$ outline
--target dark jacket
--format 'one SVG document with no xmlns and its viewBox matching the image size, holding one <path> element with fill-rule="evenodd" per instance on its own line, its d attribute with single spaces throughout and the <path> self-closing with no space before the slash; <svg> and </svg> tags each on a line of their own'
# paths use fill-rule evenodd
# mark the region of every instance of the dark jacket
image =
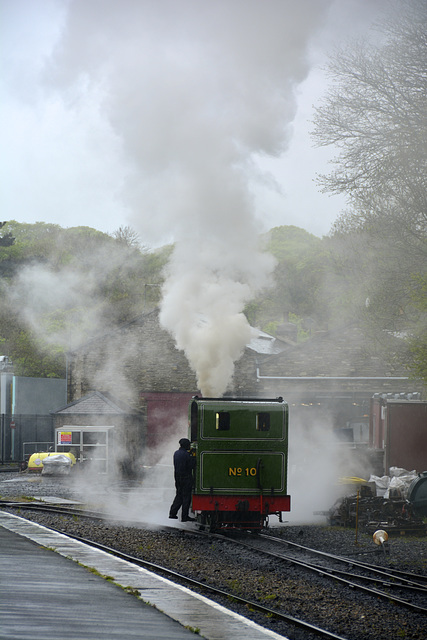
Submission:
<svg viewBox="0 0 427 640">
<path fill-rule="evenodd" d="M 175 479 L 191 478 L 193 469 L 195 468 L 196 460 L 188 451 L 181 447 L 181 448 L 175 451 L 173 458 L 174 466 L 174 471 Z"/>
</svg>

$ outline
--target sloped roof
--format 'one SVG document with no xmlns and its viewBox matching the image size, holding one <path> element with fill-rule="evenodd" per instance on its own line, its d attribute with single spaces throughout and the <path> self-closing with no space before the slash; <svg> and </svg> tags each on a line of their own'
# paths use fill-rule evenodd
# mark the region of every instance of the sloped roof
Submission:
<svg viewBox="0 0 427 640">
<path fill-rule="evenodd" d="M 95 391 L 53 412 L 55 414 L 92 414 L 101 415 L 99 414 L 121 415 L 134 413 L 137 411 L 125 403 L 108 395 L 105 395 L 98 391 Z"/>
<path fill-rule="evenodd" d="M 408 373 L 399 356 L 399 351 L 402 347 L 402 340 L 383 335 L 381 343 L 372 340 L 354 324 L 331 331 L 326 331 L 298 345 L 286 347 L 280 354 L 270 356 L 263 361 L 261 374 L 267 375 L 305 377 L 310 376 L 344 376 L 348 377 L 367 376 L 402 376 L 407 377 Z M 389 342 L 386 349 L 384 341 Z"/>
<path fill-rule="evenodd" d="M 280 353 L 285 348 L 286 344 L 282 341 L 271 335 L 251 326 L 251 334 L 252 334 L 250 342 L 246 344 L 246 347 L 259 354 L 271 355 Z M 204 314 L 198 314 L 198 322 L 205 325 L 208 321 Z"/>
<path fill-rule="evenodd" d="M 245 346 L 249 349 L 259 354 L 272 355 L 276 355 L 280 353 L 288 346 L 282 341 L 269 334 L 257 329 L 253 329 L 253 336 L 250 342 Z"/>
</svg>

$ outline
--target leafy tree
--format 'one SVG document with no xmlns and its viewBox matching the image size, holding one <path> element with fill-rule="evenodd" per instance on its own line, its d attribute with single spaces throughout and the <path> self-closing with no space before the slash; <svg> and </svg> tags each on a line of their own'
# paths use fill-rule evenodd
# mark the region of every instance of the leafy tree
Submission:
<svg viewBox="0 0 427 640">
<path fill-rule="evenodd" d="M 321 241 L 319 238 L 302 229 L 292 225 L 287 226 L 281 226 L 272 228 L 268 233 L 263 236 L 262 241 L 264 248 L 276 258 L 278 262 L 285 260 L 292 261 L 296 261 L 303 255 L 307 254 L 309 250 L 319 245 Z"/>
<path fill-rule="evenodd" d="M 329 269 L 330 258 L 328 246 L 325 239 L 321 239 L 295 226 L 280 226 L 272 229 L 262 239 L 265 250 L 269 251 L 278 260 L 270 288 L 259 295 L 245 307 L 245 312 L 249 322 L 253 325 L 262 327 L 267 332 L 273 331 L 275 327 L 288 320 L 291 313 L 298 319 L 308 318 L 311 327 L 313 323 L 324 324 L 328 311 L 321 294 L 322 284 L 326 273 Z M 299 335 L 304 335 L 303 328 Z"/>
<path fill-rule="evenodd" d="M 413 294 L 415 307 L 420 311 L 420 321 L 418 327 L 415 327 L 409 339 L 409 347 L 413 355 L 412 370 L 414 375 L 424 380 L 427 387 L 427 333 L 426 329 L 427 315 L 427 275 L 422 276 L 417 276 Z"/>
<path fill-rule="evenodd" d="M 10 246 L 14 243 L 15 239 L 10 231 L 0 237 L 0 247 L 5 247 Z M 0 222 L 0 229 L 2 229 L 7 223 L 5 222 Z"/>
<path fill-rule="evenodd" d="M 13 357 L 14 371 L 16 375 L 20 375 L 34 377 L 65 377 L 65 354 L 64 349 L 59 346 L 53 346 L 43 342 L 35 336 L 33 332 L 26 330 L 21 330 L 17 336 L 13 348 Z"/>
<path fill-rule="evenodd" d="M 0 307 L 0 336 L 4 339 L 3 350 L 14 362 L 15 370 L 19 375 L 60 376 L 64 374 L 65 350 L 90 337 L 125 322 L 158 303 L 163 270 L 171 251 L 171 246 L 152 252 L 142 247 L 130 245 L 89 227 L 77 227 L 64 229 L 59 226 L 40 222 L 32 225 L 10 221 L 2 225 L 16 240 L 13 245 L 0 247 L 0 293 L 2 300 Z M 48 295 L 34 296 L 32 290 L 39 286 Z"/>
</svg>

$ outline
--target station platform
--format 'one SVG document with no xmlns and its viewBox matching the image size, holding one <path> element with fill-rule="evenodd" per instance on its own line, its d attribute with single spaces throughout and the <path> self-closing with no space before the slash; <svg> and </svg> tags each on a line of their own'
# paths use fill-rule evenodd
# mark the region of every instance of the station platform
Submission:
<svg viewBox="0 0 427 640">
<path fill-rule="evenodd" d="M 250 640 L 283 640 L 284 637 L 262 627 L 204 597 L 135 565 L 14 515 L 0 511 L 0 640 L 27 640 L 37 638 L 48 640 L 120 640 L 124 637 L 145 640 L 187 640 L 197 637 L 213 640 L 228 640 L 234 637 Z"/>
</svg>

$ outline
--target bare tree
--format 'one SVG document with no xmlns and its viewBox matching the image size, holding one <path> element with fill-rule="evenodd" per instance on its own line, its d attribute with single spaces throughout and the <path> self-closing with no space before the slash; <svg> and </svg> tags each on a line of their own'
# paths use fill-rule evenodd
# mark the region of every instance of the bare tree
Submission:
<svg viewBox="0 0 427 640">
<path fill-rule="evenodd" d="M 120 244 L 121 244 L 131 248 L 141 248 L 139 237 L 138 233 L 134 229 L 129 226 L 121 226 L 111 234 Z"/>
<path fill-rule="evenodd" d="M 358 253 L 366 253 L 359 261 L 358 281 L 371 301 L 365 316 L 378 327 L 409 336 L 409 344 L 418 366 L 413 369 L 427 381 L 427 352 L 427 305 L 425 298 L 427 287 L 427 64 L 427 3 L 423 0 L 401 0 L 395 4 L 396 13 L 382 24 L 377 46 L 365 42 L 351 45 L 335 54 L 327 68 L 332 86 L 316 111 L 313 136 L 319 146 L 335 145 L 338 149 L 331 172 L 318 178 L 325 192 L 347 194 L 350 208 L 338 219 L 333 228 L 332 238 L 341 238 L 348 249 L 353 239 L 363 239 L 363 245 L 359 243 Z M 366 257 L 369 253 L 373 259 L 368 262 Z"/>
<path fill-rule="evenodd" d="M 399 14 L 382 25 L 381 45 L 377 47 L 362 43 L 337 52 L 327 68 L 332 84 L 323 102 L 316 111 L 313 136 L 319 146 L 335 145 L 339 150 L 330 174 L 321 176 L 320 183 L 325 191 L 346 194 L 353 209 L 343 217 L 347 228 L 358 227 L 367 221 L 380 223 L 383 234 L 386 229 L 405 235 L 407 241 L 425 239 L 427 228 L 426 170 L 427 147 L 427 4 L 424 0 L 408 0 L 398 3 Z"/>
</svg>

